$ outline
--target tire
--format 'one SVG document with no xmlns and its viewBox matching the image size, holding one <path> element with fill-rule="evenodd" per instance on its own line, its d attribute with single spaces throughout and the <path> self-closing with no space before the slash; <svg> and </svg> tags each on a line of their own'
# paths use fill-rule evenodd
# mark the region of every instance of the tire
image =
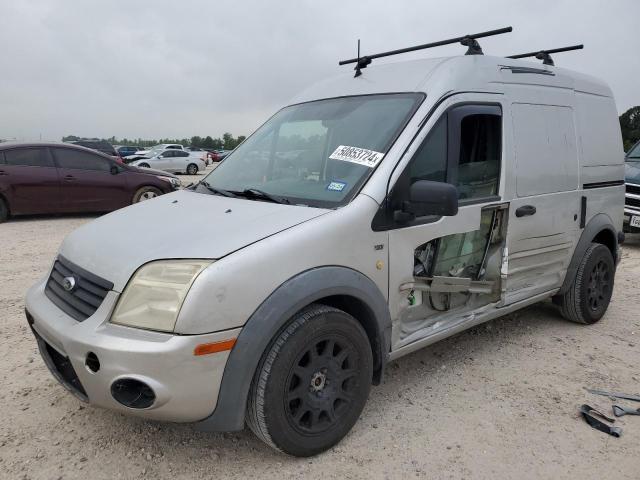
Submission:
<svg viewBox="0 0 640 480">
<path fill-rule="evenodd" d="M 137 165 L 142 168 L 150 168 L 150 165 L 147 163 L 144 163 Z"/>
<path fill-rule="evenodd" d="M 137 190 L 133 198 L 132 203 L 133 204 L 137 203 L 157 197 L 163 194 L 158 188 L 151 186 L 145 186 Z"/>
<path fill-rule="evenodd" d="M 198 172 L 198 166 L 195 164 L 189 164 L 187 167 L 186 172 L 187 174 L 192 175 L 196 175 Z"/>
<path fill-rule="evenodd" d="M 560 296 L 558 300 L 563 317 L 574 322 L 584 324 L 593 324 L 600 320 L 605 313 L 610 302 L 614 284 L 615 266 L 612 254 L 608 248 L 601 244 L 592 243 L 586 251 L 577 269 L 575 278 L 567 292 Z"/>
<path fill-rule="evenodd" d="M 246 418 L 247 423 L 256 436 L 275 449 L 294 456 L 307 457 L 325 451 L 340 441 L 349 431 L 358 419 L 367 400 L 372 381 L 372 355 L 370 343 L 364 329 L 353 317 L 342 311 L 325 305 L 312 304 L 294 316 L 284 331 L 277 336 L 265 353 L 255 373 L 249 394 Z"/>
<path fill-rule="evenodd" d="M 0 199 L 0 223 L 1 223 L 5 222 L 8 218 L 9 214 L 8 209 L 8 207 L 5 201 L 1 198 Z"/>
</svg>

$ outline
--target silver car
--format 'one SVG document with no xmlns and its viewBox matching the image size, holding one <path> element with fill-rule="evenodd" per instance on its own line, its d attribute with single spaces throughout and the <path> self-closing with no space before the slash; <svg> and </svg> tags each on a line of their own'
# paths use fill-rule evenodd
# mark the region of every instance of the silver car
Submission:
<svg viewBox="0 0 640 480">
<path fill-rule="evenodd" d="M 54 376 L 75 396 L 94 405 L 155 420 L 197 423 L 198 428 L 210 431 L 242 430 L 246 422 L 256 435 L 274 448 L 296 456 L 316 455 L 342 440 L 360 416 L 372 385 L 381 383 L 388 362 L 471 327 L 541 301 L 553 299 L 565 319 L 592 325 L 604 316 L 611 297 L 622 232 L 624 177 L 622 145 L 615 104 L 610 89 L 597 79 L 556 67 L 500 57 L 472 55 L 367 66 L 366 70 L 342 74 L 311 87 L 278 112 L 195 186 L 97 218 L 66 237 L 49 273 L 27 292 L 26 313 L 44 360 Z"/>
<path fill-rule="evenodd" d="M 152 152 L 148 158 L 144 158 L 131 162 L 130 165 L 145 168 L 151 168 L 171 173 L 185 173 L 191 175 L 195 175 L 200 171 L 206 170 L 206 162 L 202 158 L 201 152 L 192 152 L 174 149 L 167 149 L 167 150 Z"/>
</svg>

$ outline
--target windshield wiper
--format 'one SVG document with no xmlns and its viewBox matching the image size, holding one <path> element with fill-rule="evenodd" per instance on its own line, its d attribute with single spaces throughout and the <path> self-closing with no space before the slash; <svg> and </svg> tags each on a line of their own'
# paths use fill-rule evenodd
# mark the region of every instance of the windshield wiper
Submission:
<svg viewBox="0 0 640 480">
<path fill-rule="evenodd" d="M 208 189 L 210 192 L 227 197 L 233 198 L 237 198 L 237 195 L 229 191 L 211 186 L 208 182 L 207 182 L 203 180 L 196 185 L 201 185 Z"/>
<path fill-rule="evenodd" d="M 248 188 L 242 191 L 237 191 L 229 192 L 237 196 L 242 196 L 246 198 L 255 198 L 269 201 L 274 203 L 283 204 L 290 204 L 290 202 L 287 198 L 275 196 L 271 194 L 255 188 Z"/>
</svg>

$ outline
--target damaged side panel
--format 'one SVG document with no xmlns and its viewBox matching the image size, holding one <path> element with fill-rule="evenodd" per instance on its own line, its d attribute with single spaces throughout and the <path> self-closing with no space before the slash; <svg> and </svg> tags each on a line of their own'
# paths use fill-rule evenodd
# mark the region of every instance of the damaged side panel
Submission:
<svg viewBox="0 0 640 480">
<path fill-rule="evenodd" d="M 483 208 L 480 217 L 480 228 L 469 232 L 453 234 L 435 239 L 417 247 L 414 252 L 413 281 L 400 284 L 400 292 L 406 299 L 406 308 L 401 312 L 394 338 L 394 348 L 399 348 L 448 328 L 454 324 L 471 319 L 475 311 L 490 304 L 497 304 L 504 299 L 505 288 L 506 238 L 508 215 L 508 203 Z"/>
</svg>

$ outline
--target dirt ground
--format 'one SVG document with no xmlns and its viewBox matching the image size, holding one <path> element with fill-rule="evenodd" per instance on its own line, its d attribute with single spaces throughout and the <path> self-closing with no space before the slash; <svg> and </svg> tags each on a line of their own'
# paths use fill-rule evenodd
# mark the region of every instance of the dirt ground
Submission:
<svg viewBox="0 0 640 480">
<path fill-rule="evenodd" d="M 603 321 L 589 328 L 563 321 L 550 304 L 542 304 L 473 329 L 391 363 L 383 385 L 374 387 L 362 417 L 347 438 L 331 451 L 311 459 L 296 459 L 277 453 L 260 442 L 248 431 L 216 434 L 197 432 L 191 426 L 150 422 L 83 405 L 56 383 L 42 362 L 24 316 L 24 294 L 28 287 L 46 272 L 63 237 L 93 216 L 18 218 L 0 226 L 0 479 L 218 478 L 427 478 L 439 479 L 640 478 L 640 417 L 624 417 L 615 422 L 625 430 L 621 438 L 614 438 L 589 427 L 578 415 L 578 407 L 585 402 L 610 414 L 612 401 L 586 393 L 585 386 L 640 394 L 639 350 L 640 338 L 640 236 L 627 238 L 612 303 Z"/>
</svg>

